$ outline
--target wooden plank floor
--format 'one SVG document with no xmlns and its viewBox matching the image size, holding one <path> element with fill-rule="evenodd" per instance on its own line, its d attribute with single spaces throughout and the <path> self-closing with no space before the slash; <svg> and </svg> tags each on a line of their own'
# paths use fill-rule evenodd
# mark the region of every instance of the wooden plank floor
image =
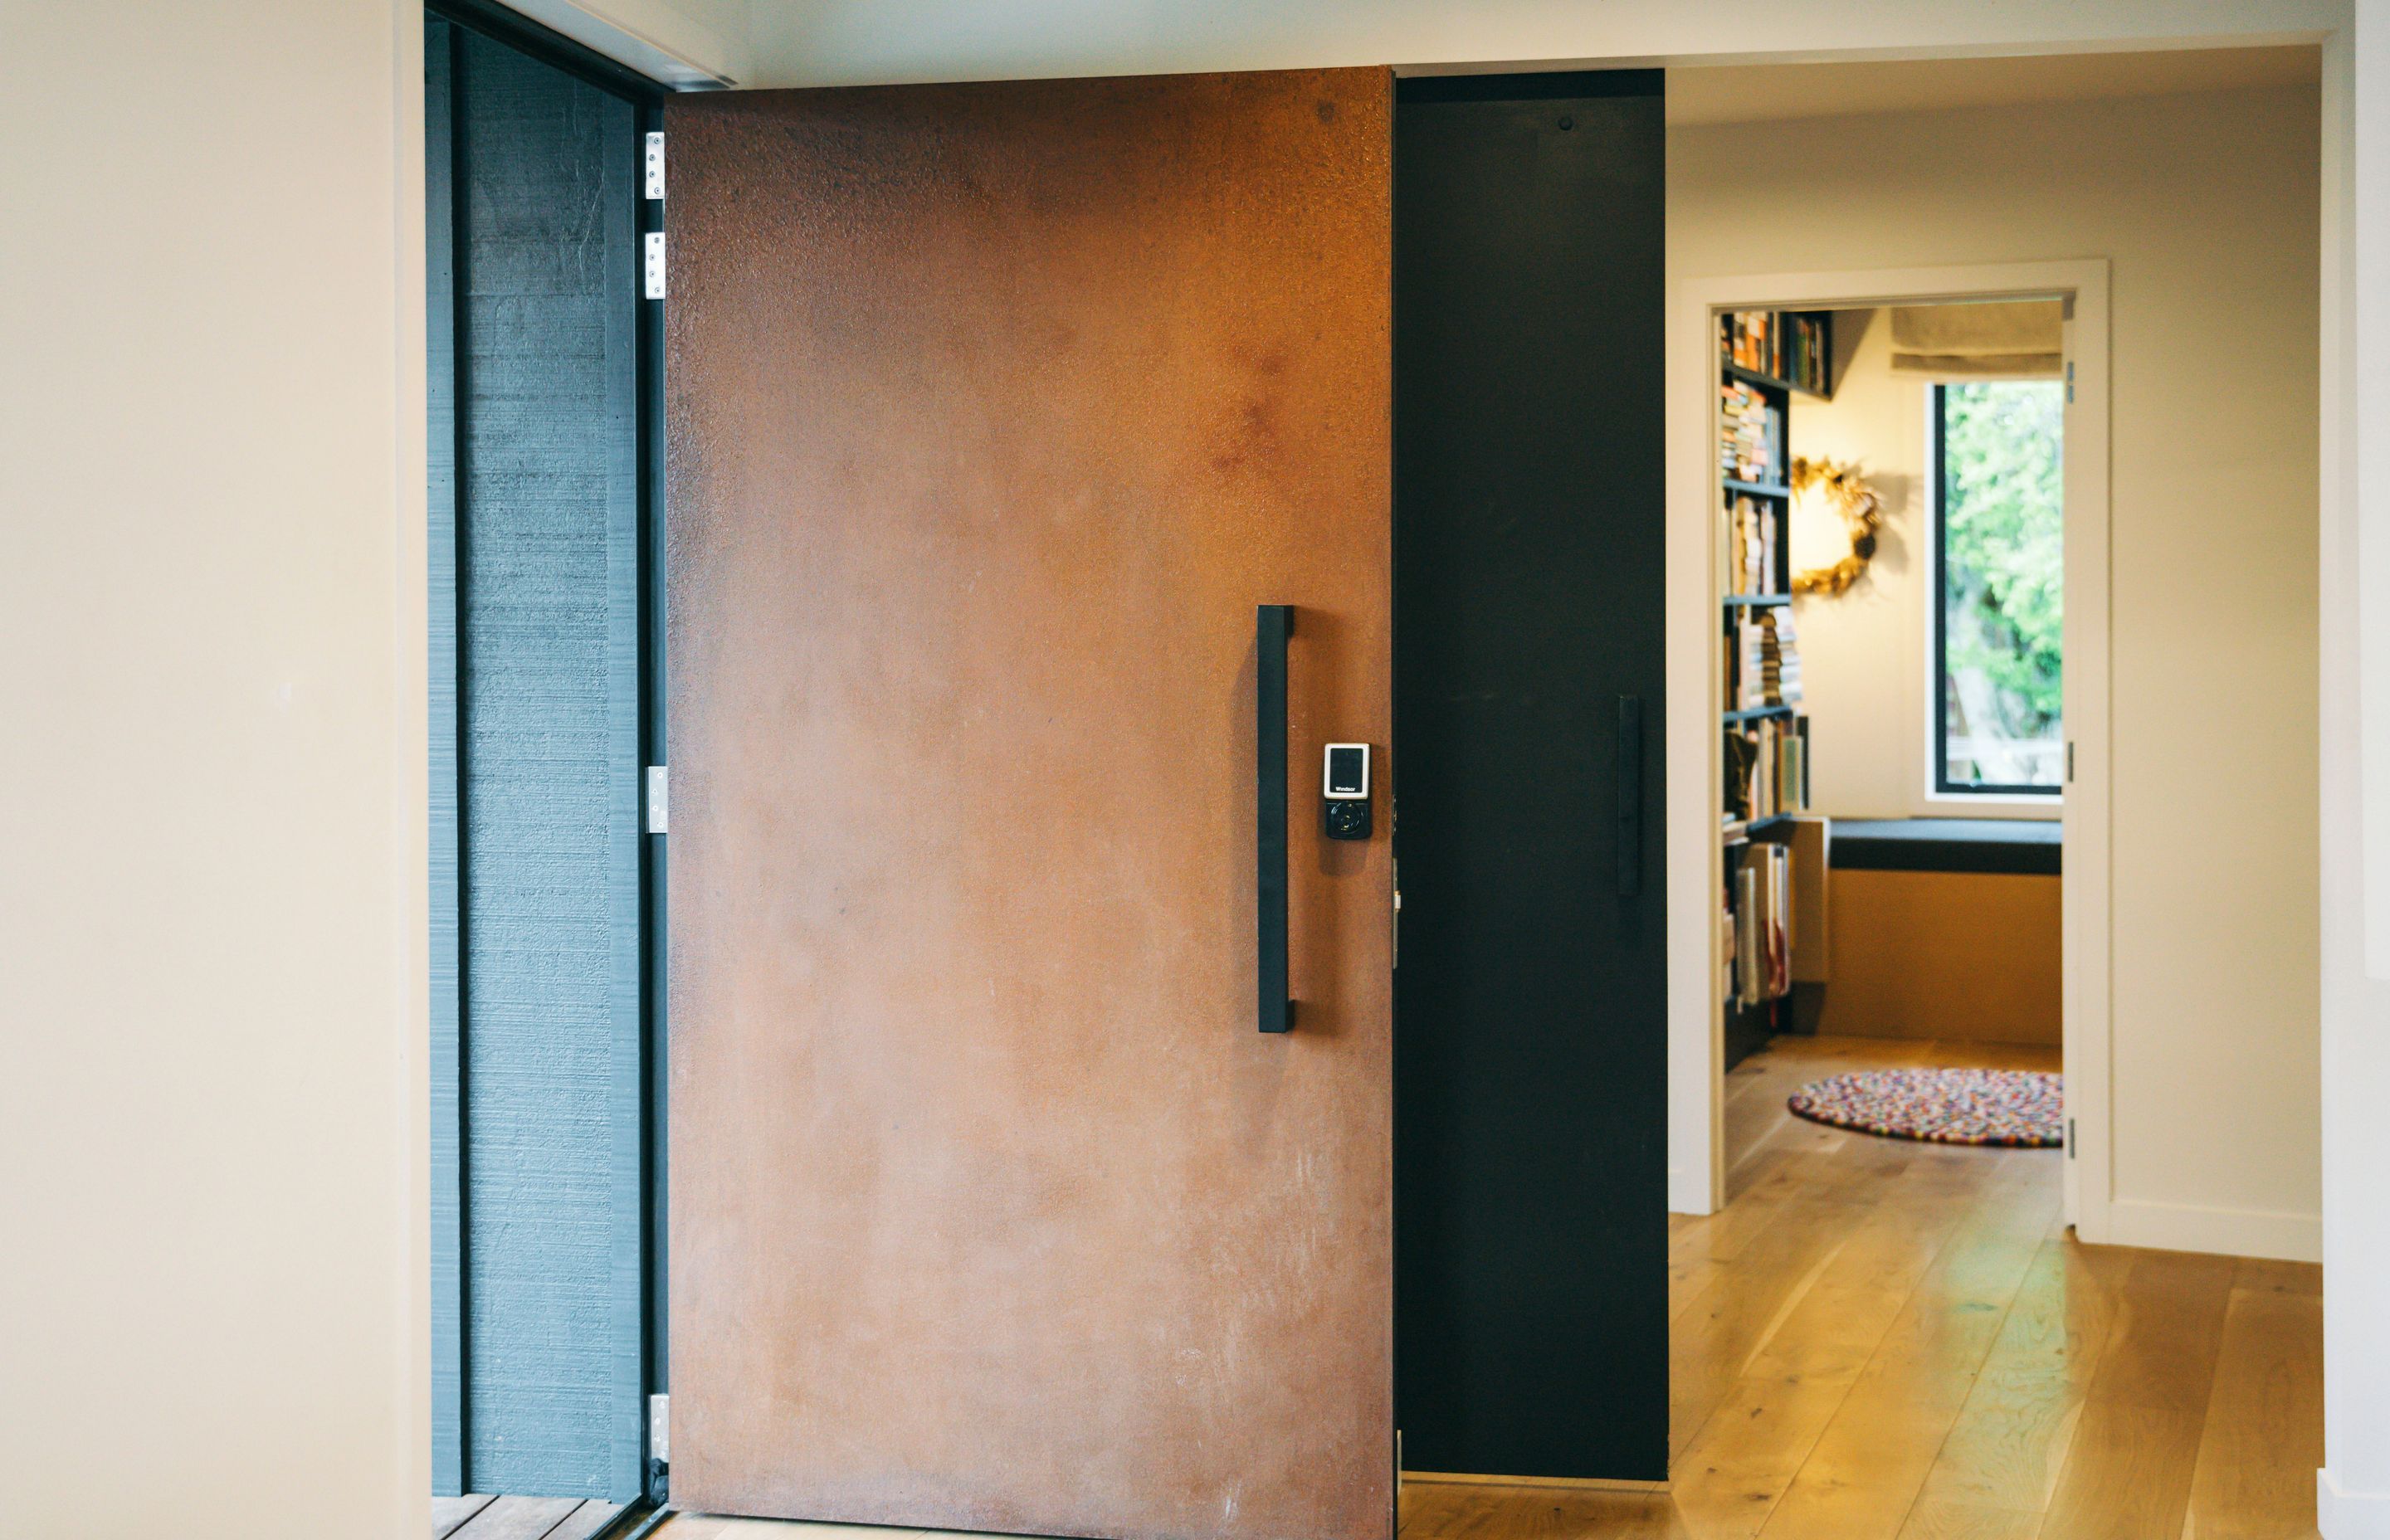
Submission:
<svg viewBox="0 0 2390 1540">
<path fill-rule="evenodd" d="M 432 1499 L 431 1540 L 585 1540 L 619 1512 L 622 1506 L 597 1499 L 473 1495 Z"/>
<path fill-rule="evenodd" d="M 1559 1540 L 1612 1536 L 1675 1540 L 2304 1540 L 2314 1535 L 2314 1471 L 2321 1462 L 2320 1277 L 2314 1267 L 2076 1244 L 2061 1226 L 2058 1152 L 1939 1148 L 1844 1133 L 1790 1118 L 1782 1099 L 1803 1082 L 1843 1070 L 1926 1064 L 2055 1069 L 2055 1050 L 1924 1042 L 1792 1038 L 1744 1062 L 1729 1079 L 1727 1111 L 1732 1200 L 1718 1215 L 1672 1218 L 1673 1480 L 1667 1492 L 1407 1482 L 1401 1498 L 1400 1540 Z M 801 1526 L 684 1515 L 657 1532 L 665 1540 L 788 1540 Z"/>
</svg>

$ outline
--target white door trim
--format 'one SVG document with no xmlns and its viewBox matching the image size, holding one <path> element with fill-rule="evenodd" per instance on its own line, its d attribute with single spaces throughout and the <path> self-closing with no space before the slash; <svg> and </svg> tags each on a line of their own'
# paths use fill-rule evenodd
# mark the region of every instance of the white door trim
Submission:
<svg viewBox="0 0 2390 1540">
<path fill-rule="evenodd" d="M 1720 795 L 1721 644 L 1715 594 L 1715 314 L 1722 310 L 1835 308 L 2003 297 L 2060 296 L 2074 302 L 2068 345 L 2075 391 L 2065 415 L 2065 600 L 2063 681 L 2066 731 L 2075 747 L 2075 775 L 2064 798 L 2062 1042 L 2075 1157 L 2065 1163 L 2066 1214 L 2085 1240 L 2108 1239 L 2113 1199 L 2110 1020 L 2109 266 L 2105 258 L 2042 263 L 1694 278 L 1678 282 L 1670 305 L 1666 348 L 1668 712 L 1665 729 L 1668 952 L 1668 1200 L 1671 1212 L 1707 1214 L 1725 1202 L 1719 925 L 1723 881 L 1716 815 Z"/>
</svg>

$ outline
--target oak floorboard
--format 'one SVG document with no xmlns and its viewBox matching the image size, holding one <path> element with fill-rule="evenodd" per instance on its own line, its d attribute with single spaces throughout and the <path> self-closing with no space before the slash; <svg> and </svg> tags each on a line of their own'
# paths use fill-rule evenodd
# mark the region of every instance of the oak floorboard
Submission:
<svg viewBox="0 0 2390 1540">
<path fill-rule="evenodd" d="M 2049 1209 L 2058 1201 L 2054 1171 L 2024 1151 L 1974 1151 L 1990 1157 L 1987 1189 L 1947 1244 L 1787 1486 L 1762 1533 L 1769 1540 L 1893 1540 L 1898 1532 L 2038 1252 Z"/>
<path fill-rule="evenodd" d="M 2062 1054 L 2058 1045 L 1970 1042 L 1944 1039 L 1935 1042 L 1937 1066 L 2021 1070 L 2058 1073 L 2062 1066 Z"/>
<path fill-rule="evenodd" d="M 1849 1226 L 1822 1200 L 1814 1197 L 1792 1207 L 1779 1223 L 1732 1258 L 1722 1261 L 1703 1297 L 1675 1316 L 1671 1326 L 1671 1454 L 1680 1458 L 1778 1328 L 1827 1271 L 1850 1238 Z"/>
<path fill-rule="evenodd" d="M 2181 1540 L 2235 1270 L 2233 1259 L 2146 1251 L 2136 1257 L 2119 1290 L 2108 1338 L 2041 1533 L 2044 1540 Z"/>
<path fill-rule="evenodd" d="M 1694 1255 L 1729 1261 L 1767 1232 L 1792 1204 L 1814 1201 L 1832 1187 L 1845 1168 L 1836 1158 L 1847 1153 L 1855 1136 L 1821 1125 L 1802 1124 L 1798 1130 L 1788 1130 L 1757 1157 L 1745 1162 L 1730 1184 L 1728 1205 L 1712 1215 L 1697 1217 L 1671 1235 L 1672 1258 Z"/>
<path fill-rule="evenodd" d="M 1868 1193 L 1866 1205 L 1841 1219 L 1844 1236 L 1810 1283 L 1761 1328 L 1741 1372 L 1683 1448 L 1672 1472 L 1673 1495 L 1697 1535 L 1749 1537 L 1768 1522 L 1775 1505 L 1885 1340 L 1899 1326 L 1909 1300 L 1935 1270 L 1970 1215 L 1996 1190 L 1997 1161 L 1977 1151 L 1922 1150 Z"/>
<path fill-rule="evenodd" d="M 2111 1403 L 2088 1405 L 2041 1534 L 2045 1540 L 2180 1540 L 2204 1409 Z"/>
<path fill-rule="evenodd" d="M 1780 1037 L 1749 1057 L 1725 1078 L 1725 1154 L 1731 1194 L 1736 1172 L 1762 1149 L 1789 1130 L 1805 1126 L 1786 1109 L 1786 1099 L 1806 1083 L 1835 1073 L 1939 1062 L 1930 1041 L 1821 1036 L 1805 1038 Z"/>
<path fill-rule="evenodd" d="M 2229 1297 L 2213 1385 L 2193 1473 L 2187 1532 L 2202 1540 L 2267 1540 L 2317 1534 L 2316 1483 L 2311 1472 L 2323 1465 L 2321 1299 L 2309 1292 L 2236 1288 Z"/>
<path fill-rule="evenodd" d="M 585 1500 L 543 1536 L 540 1540 L 587 1540 L 623 1510 L 623 1505 L 595 1498 Z"/>
<path fill-rule="evenodd" d="M 2027 1512 L 1998 1508 L 1955 1500 L 1920 1496 L 1901 1532 L 1902 1540 L 2037 1540 L 2045 1516 L 2039 1509 Z"/>
<path fill-rule="evenodd" d="M 723 1534 L 726 1521 L 713 1515 L 684 1513 L 673 1513 L 650 1534 L 654 1540 L 713 1540 Z"/>
<path fill-rule="evenodd" d="M 2118 1291 L 2108 1345 L 2090 1385 L 2088 1400 L 2158 1406 L 2204 1408 L 2212 1382 L 2237 1264 L 2235 1259 L 2197 1253 L 2143 1251 L 2137 1255 Z"/>
<path fill-rule="evenodd" d="M 2066 1240 L 2044 1241 L 1998 1337 L 1921 1490 L 1919 1505 L 2044 1513 L 2055 1489 L 2114 1310 L 2114 1290 L 2122 1277 L 2086 1266 L 2082 1249 Z M 1912 1521 L 1903 1538 L 1933 1533 Z"/>
<path fill-rule="evenodd" d="M 2320 1296 L 2322 1290 L 2321 1267 L 2314 1264 L 2252 1258 L 2239 1260 L 2236 1267 L 2233 1287 L 2237 1290 Z"/>
<path fill-rule="evenodd" d="M 544 1540 L 581 1505 L 585 1499 L 571 1497 L 551 1498 L 500 1495 L 455 1532 L 450 1540 Z"/>
</svg>

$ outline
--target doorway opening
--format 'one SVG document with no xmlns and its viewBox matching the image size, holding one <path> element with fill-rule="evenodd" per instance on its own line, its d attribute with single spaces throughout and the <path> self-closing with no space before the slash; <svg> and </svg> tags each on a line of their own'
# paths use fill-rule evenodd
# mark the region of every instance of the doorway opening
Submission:
<svg viewBox="0 0 2390 1540">
<path fill-rule="evenodd" d="M 1751 1059 L 1779 1046 L 1768 1064 L 1831 1065 L 1844 1039 L 1858 1039 L 1846 1077 L 1807 1092 L 1793 1111 L 1942 1142 L 2062 1143 L 2062 1092 L 2058 1073 L 2062 1024 L 2062 849 L 2069 746 L 2063 732 L 2068 297 L 2003 297 L 1933 303 L 1719 314 L 1719 594 L 1723 644 L 1720 976 L 1728 1191 L 1787 1108 L 1773 1089 L 1749 1112 Z"/>
<path fill-rule="evenodd" d="M 2242 1353 L 2313 1363 L 2316 1277 L 2269 1224 L 2145 1200 L 2170 1115 L 2244 1076 L 2231 1025 L 2198 1000 L 2154 1019 L 2168 988 L 2136 940 L 2204 909 L 2223 936 L 2262 937 L 2268 918 L 2211 878 L 2179 874 L 2137 831 L 2182 807 L 2175 755 L 2242 776 L 2268 750 L 2217 743 L 2202 708 L 2126 715 L 2127 682 L 2167 658 L 2192 696 L 2229 683 L 2312 613 L 2312 587 L 2288 581 L 2261 606 L 2226 600 L 2206 627 L 2176 622 L 2240 584 L 2203 535 L 2242 527 L 2246 507 L 2218 490 L 2242 452 L 2301 476 L 2312 420 L 2276 436 L 2265 401 L 2312 362 L 2288 353 L 2228 379 L 2179 438 L 2151 409 L 2170 372 L 2151 342 L 2178 327 L 2246 340 L 2304 321 L 2304 226 L 2281 245 L 2279 286 L 2232 310 L 2183 272 L 2154 278 L 2150 249 L 2249 199 L 2242 186 L 2170 180 L 2168 207 L 2129 206 L 2126 195 L 2194 123 L 2303 122 L 2296 95 L 2257 91 L 1955 110 L 1946 98 L 1812 122 L 1787 97 L 1781 122 L 1737 116 L 1672 135 L 1673 242 L 1686 266 L 1671 311 L 1674 594 L 1714 645 L 1676 630 L 1688 687 L 1711 688 L 1724 725 L 1672 723 L 1672 783 L 1714 786 L 1718 802 L 1671 822 L 1685 855 L 1674 930 L 1706 917 L 1714 933 L 1677 951 L 1672 996 L 1672 1505 L 1765 1534 L 2100 1533 L 2118 1434 L 2138 1414 L 2134 1376 L 2161 1365 L 2204 1403 Z M 2165 1527 L 2212 1526 L 2242 1408 L 2217 1401 L 2204 1440 L 2178 1431 L 2170 1476 L 2139 1483 Z M 2201 1302 L 2130 1343 L 2102 1337 L 2106 1323 L 2162 1297 Z M 2062 1075 L 2060 1096 L 1990 1097 L 1979 1076 L 1923 1076 L 1933 1070 Z M 2021 177 L 2002 135 L 2080 147 L 2061 173 Z M 2284 1471 L 2306 1463 L 2317 1384 L 2304 1380 L 2280 1459 Z M 1689 71 L 1688 111 L 1722 81 L 1764 96 L 1767 71 Z M 2250 1146 L 2294 1150 L 2299 1119 L 2268 1111 L 2245 1132 Z M 2178 516 L 2135 527 L 2122 510 L 2163 484 Z M 2111 307 L 2110 264 L 2141 264 L 2134 313 Z M 2176 453 L 2164 466 L 2115 450 L 2128 424 Z M 2041 1149 L 1889 1137 L 1934 1129 L 1967 1137 L 2049 1139 Z M 2300 1528 L 2304 1495 L 2290 1484 L 2272 1523 Z M 2298 704 L 2247 714 L 2296 736 Z M 2222 838 L 2267 812 L 2217 805 Z M 1854 90 L 1891 84 L 1891 69 L 1856 72 Z M 2280 699 L 2305 683 L 2293 668 L 2274 675 Z M 1830 88 L 1831 67 L 1780 81 Z M 2165 570 L 2178 597 L 2141 584 Z"/>
<path fill-rule="evenodd" d="M 1717 579 L 1723 651 L 1720 960 L 1721 1158 L 1728 1204 L 1748 1225 L 1779 1209 L 1809 1213 L 1806 1236 L 1778 1238 L 1818 1265 L 1895 1293 L 1927 1288 L 1939 1252 L 2005 1230 L 2037 1237 L 2063 1224 L 2062 842 L 2066 771 L 2067 432 L 2070 419 L 2068 336 L 2075 294 L 1991 296 L 1881 305 L 1716 311 Z M 1693 1458 L 1750 1367 L 1738 1351 L 1745 1298 L 1703 1309 L 1704 1223 L 1680 1219 L 1672 1450 Z M 1865 1213 L 1835 1214 L 1835 1194 L 1865 1195 Z M 1800 1352 L 1798 1328 L 1763 1351 Z"/>
</svg>

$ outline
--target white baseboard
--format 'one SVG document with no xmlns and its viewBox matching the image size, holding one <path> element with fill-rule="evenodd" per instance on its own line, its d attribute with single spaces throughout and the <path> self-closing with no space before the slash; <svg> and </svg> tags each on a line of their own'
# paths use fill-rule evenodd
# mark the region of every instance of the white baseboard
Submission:
<svg viewBox="0 0 2390 1540">
<path fill-rule="evenodd" d="M 2119 1199 L 2109 1203 L 2104 1235 L 2084 1234 L 2085 1239 L 2147 1248 L 2313 1263 L 2321 1261 L 2320 1214 L 2242 1210 Z"/>
<path fill-rule="evenodd" d="M 2327 1469 L 2318 1470 L 2318 1528 L 2326 1540 L 2390 1540 L 2390 1494 L 2355 1493 L 2343 1490 Z"/>
</svg>

